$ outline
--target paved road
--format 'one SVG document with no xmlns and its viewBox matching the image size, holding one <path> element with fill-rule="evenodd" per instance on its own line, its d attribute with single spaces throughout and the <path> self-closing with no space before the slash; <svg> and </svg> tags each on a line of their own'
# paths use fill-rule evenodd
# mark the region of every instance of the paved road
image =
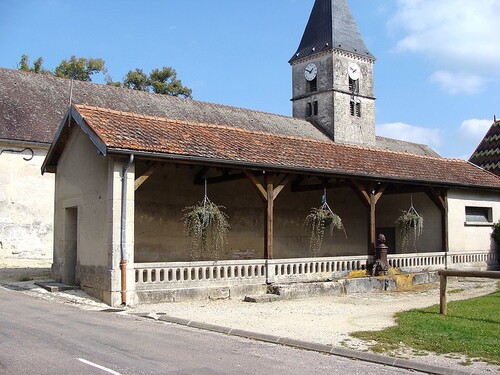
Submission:
<svg viewBox="0 0 500 375">
<path fill-rule="evenodd" d="M 90 311 L 81 310 L 74 307 L 39 299 L 0 287 L 0 374 L 52 374 L 205 374 L 252 374 L 372 374 L 410 374 L 408 371 L 304 351 L 282 346 L 267 344 L 135 317 L 108 312 Z"/>
</svg>

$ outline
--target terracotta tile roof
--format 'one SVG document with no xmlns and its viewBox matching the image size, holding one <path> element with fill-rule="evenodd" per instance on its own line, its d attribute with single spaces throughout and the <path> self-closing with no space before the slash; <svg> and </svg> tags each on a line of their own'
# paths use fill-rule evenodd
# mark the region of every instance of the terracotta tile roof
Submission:
<svg viewBox="0 0 500 375">
<path fill-rule="evenodd" d="M 270 168 L 286 171 L 299 171 L 376 178 L 388 180 L 396 179 L 416 183 L 457 186 L 500 188 L 500 178 L 466 161 L 422 156 L 360 147 L 297 137 L 273 135 L 265 132 L 250 131 L 232 127 L 172 120 L 93 107 L 76 105 L 76 110 L 83 118 L 85 123 L 106 146 L 106 153 L 122 152 L 154 154 L 158 157 L 184 159 L 196 159 L 229 165 Z"/>
<path fill-rule="evenodd" d="M 469 160 L 471 162 L 495 174 L 500 176 L 500 121 L 495 121 L 492 125 L 479 145 Z"/>
</svg>

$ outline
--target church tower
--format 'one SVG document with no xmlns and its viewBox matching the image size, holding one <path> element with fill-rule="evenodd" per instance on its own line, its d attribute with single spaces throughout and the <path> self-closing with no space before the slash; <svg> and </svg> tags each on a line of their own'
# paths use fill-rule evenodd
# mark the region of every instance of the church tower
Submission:
<svg viewBox="0 0 500 375">
<path fill-rule="evenodd" d="M 336 142 L 370 146 L 375 144 L 375 105 L 373 75 L 373 69 L 375 58 L 367 49 L 350 10 L 347 0 L 316 0 L 298 49 L 289 62 L 292 66 L 293 104 L 293 116 L 305 119 L 313 123 Z"/>
</svg>

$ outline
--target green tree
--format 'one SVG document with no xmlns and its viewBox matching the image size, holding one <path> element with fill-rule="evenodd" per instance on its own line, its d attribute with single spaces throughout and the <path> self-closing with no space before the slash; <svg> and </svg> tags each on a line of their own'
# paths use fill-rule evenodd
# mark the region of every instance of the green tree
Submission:
<svg viewBox="0 0 500 375">
<path fill-rule="evenodd" d="M 181 81 L 177 77 L 176 71 L 170 67 L 164 67 L 161 69 L 155 69 L 148 75 L 141 69 L 132 70 L 127 73 L 123 81 L 123 87 L 138 90 L 179 97 L 190 98 L 192 97 L 192 90 L 187 87 L 183 86 Z M 112 82 L 109 84 L 116 84 Z"/>
<path fill-rule="evenodd" d="M 170 67 L 163 67 L 161 70 L 155 69 L 150 73 L 149 78 L 152 89 L 156 93 L 182 97 L 187 98 L 191 98 L 192 90 L 188 88 L 183 86 L 181 81 L 177 77 L 176 71 Z"/>
<path fill-rule="evenodd" d="M 49 73 L 51 72 L 43 68 L 43 59 L 44 58 L 40 57 L 34 61 L 32 66 L 30 66 L 29 57 L 28 55 L 24 54 L 21 57 L 20 61 L 18 64 L 18 69 L 22 71 L 38 73 Z"/>
<path fill-rule="evenodd" d="M 150 84 L 149 77 L 144 73 L 142 69 L 137 69 L 129 71 L 126 75 L 123 80 L 123 87 L 136 90 L 145 91 L 149 91 Z"/>
<path fill-rule="evenodd" d="M 141 69 L 130 70 L 123 79 L 123 81 L 113 81 L 107 73 L 107 69 L 104 60 L 100 58 L 79 58 L 72 56 L 67 60 L 62 60 L 60 64 L 52 71 L 43 68 L 43 57 L 38 58 L 30 67 L 29 56 L 23 54 L 18 65 L 18 69 L 22 71 L 51 74 L 63 78 L 67 78 L 82 81 L 92 81 L 92 75 L 99 73 L 104 74 L 108 85 L 161 94 L 179 97 L 192 98 L 192 91 L 190 88 L 183 86 L 181 80 L 178 79 L 175 69 L 168 67 L 164 67 L 161 69 L 155 69 L 148 75 Z"/>
<path fill-rule="evenodd" d="M 91 77 L 93 74 L 100 73 L 106 74 L 107 70 L 105 66 L 105 60 L 98 58 L 78 58 L 73 56 L 68 60 L 64 60 L 55 68 L 54 73 L 57 77 L 66 78 L 82 81 L 92 81 Z"/>
</svg>

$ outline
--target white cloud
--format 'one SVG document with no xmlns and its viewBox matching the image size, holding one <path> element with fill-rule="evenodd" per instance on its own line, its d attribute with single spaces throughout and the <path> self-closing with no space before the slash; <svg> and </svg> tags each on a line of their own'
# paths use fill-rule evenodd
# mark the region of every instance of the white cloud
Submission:
<svg viewBox="0 0 500 375">
<path fill-rule="evenodd" d="M 500 75 L 500 33 L 498 27 L 498 21 L 500 17 L 500 0 L 397 0 L 397 10 L 390 24 L 396 31 L 401 33 L 396 50 L 401 51 L 409 51 L 421 54 L 435 63 L 440 70 L 448 72 L 449 76 L 443 76 L 441 71 L 436 73 L 435 81 L 442 83 L 444 88 L 450 91 L 472 93 L 478 92 L 487 81 L 479 77 L 484 77 L 488 74 Z M 472 89 L 466 90 L 450 89 L 451 73 L 471 77 L 469 84 Z"/>
<path fill-rule="evenodd" d="M 472 144 L 477 146 L 491 126 L 493 122 L 492 120 L 480 119 L 470 119 L 462 122 L 459 129 L 459 134 L 460 138 L 468 140 Z"/>
<path fill-rule="evenodd" d="M 441 143 L 441 131 L 438 129 L 425 128 L 411 125 L 399 122 L 394 123 L 389 123 L 377 125 L 376 131 L 377 135 L 401 140 L 433 146 L 439 146 Z"/>
<path fill-rule="evenodd" d="M 474 94 L 478 93 L 482 90 L 484 83 L 484 79 L 481 77 L 476 75 L 458 72 L 453 72 L 440 70 L 431 75 L 431 81 L 439 83 L 444 90 L 451 94 L 458 94 L 462 93 L 469 94 Z"/>
</svg>

